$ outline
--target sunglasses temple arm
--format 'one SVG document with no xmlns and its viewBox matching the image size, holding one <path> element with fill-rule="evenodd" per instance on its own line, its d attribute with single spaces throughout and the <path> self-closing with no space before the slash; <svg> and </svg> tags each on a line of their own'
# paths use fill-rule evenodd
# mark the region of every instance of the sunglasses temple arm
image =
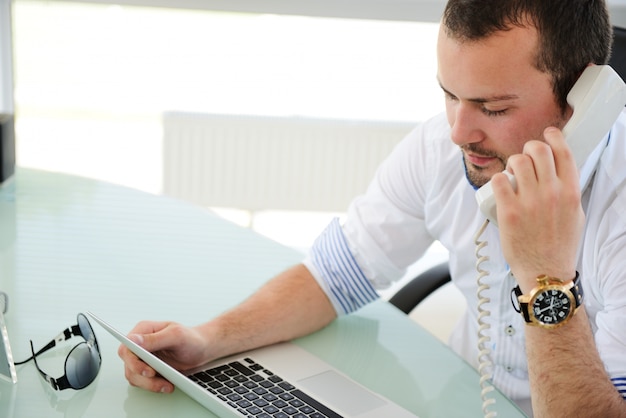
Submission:
<svg viewBox="0 0 626 418">
<path fill-rule="evenodd" d="M 51 341 L 44 347 L 37 352 L 34 356 L 37 356 L 49 350 L 54 347 L 58 344 L 67 340 L 68 340 L 74 336 L 83 336 L 77 324 L 73 326 L 68 328 L 59 334 Z"/>
<path fill-rule="evenodd" d="M 45 380 L 56 390 L 62 390 L 70 387 L 69 383 L 67 380 L 67 376 L 65 375 L 59 379 L 55 379 L 50 376 L 43 371 L 40 367 L 37 360 L 37 356 L 34 352 L 32 341 L 30 341 L 32 356 L 32 358 L 38 371 Z"/>
<path fill-rule="evenodd" d="M 77 324 L 73 326 L 68 328 L 59 334 L 45 346 L 27 359 L 19 362 L 15 362 L 14 365 L 19 365 L 24 364 L 31 360 L 56 346 L 57 343 L 60 343 L 69 339 L 73 336 L 81 336 L 82 334 Z"/>
<path fill-rule="evenodd" d="M 33 350 L 31 350 L 32 354 L 30 357 L 22 361 L 13 363 L 17 366 L 18 365 L 24 364 L 30 361 L 31 360 L 36 360 L 36 356 L 37 356 L 49 350 L 55 346 L 56 344 L 56 340 L 51 340 L 46 346 L 41 349 L 36 353 L 35 354 Z"/>
</svg>

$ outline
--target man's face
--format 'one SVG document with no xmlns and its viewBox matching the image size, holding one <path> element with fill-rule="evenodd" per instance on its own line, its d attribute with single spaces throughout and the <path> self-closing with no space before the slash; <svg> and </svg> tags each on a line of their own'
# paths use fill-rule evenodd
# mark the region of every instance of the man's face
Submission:
<svg viewBox="0 0 626 418">
<path fill-rule="evenodd" d="M 548 126 L 562 127 L 571 113 L 563 115 L 553 94 L 550 74 L 538 71 L 533 65 L 538 38 L 535 28 L 514 28 L 508 31 L 497 32 L 488 38 L 475 42 L 459 42 L 448 37 L 442 27 L 439 33 L 437 52 L 438 60 L 438 80 L 446 96 L 446 111 L 451 130 L 451 140 L 462 148 L 469 181 L 478 187 L 488 182 L 493 175 L 504 170 L 509 156 L 522 152 L 524 144 L 531 139 L 543 139 L 543 130 Z"/>
</svg>

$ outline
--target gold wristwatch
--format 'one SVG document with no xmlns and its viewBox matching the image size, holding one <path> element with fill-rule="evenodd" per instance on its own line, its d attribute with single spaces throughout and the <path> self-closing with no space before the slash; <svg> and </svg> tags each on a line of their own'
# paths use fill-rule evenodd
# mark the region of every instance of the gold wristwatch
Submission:
<svg viewBox="0 0 626 418">
<path fill-rule="evenodd" d="M 518 285 L 514 288 L 511 295 L 513 306 L 517 312 L 520 312 L 527 323 L 544 328 L 556 328 L 566 323 L 575 313 L 583 301 L 583 293 L 578 272 L 575 278 L 565 283 L 560 279 L 544 275 L 537 277 L 538 286 L 531 290 L 530 295 L 523 295 Z"/>
</svg>

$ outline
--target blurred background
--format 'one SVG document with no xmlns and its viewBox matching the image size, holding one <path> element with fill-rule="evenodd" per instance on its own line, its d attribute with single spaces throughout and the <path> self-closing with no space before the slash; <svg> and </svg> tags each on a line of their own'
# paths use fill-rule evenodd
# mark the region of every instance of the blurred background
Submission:
<svg viewBox="0 0 626 418">
<path fill-rule="evenodd" d="M 309 138 L 309 148 L 295 148 L 290 155 L 278 155 L 274 167 L 301 155 L 305 158 L 337 128 L 351 130 L 353 144 L 339 151 L 330 142 L 320 155 L 341 155 L 342 178 L 348 173 L 358 173 L 358 179 L 349 187 L 351 195 L 308 211 L 306 205 L 234 203 L 227 199 L 190 201 L 277 241 L 304 252 L 332 217 L 344 215 L 346 199 L 363 191 L 375 167 L 413 125 L 443 110 L 443 97 L 436 81 L 435 45 L 438 23 L 220 12 L 75 2 L 14 0 L 13 9 L 16 157 L 18 166 L 68 173 L 103 180 L 150 193 L 186 198 L 183 188 L 203 176 L 191 170 L 179 179 L 179 186 L 167 186 L 176 173 L 191 166 L 190 159 L 197 151 L 181 155 L 185 135 L 166 126 L 168 114 L 233 121 L 238 128 L 243 120 L 300 123 L 284 134 L 295 144 L 299 134 L 315 130 L 305 123 L 322 126 L 319 138 Z M 233 190 L 244 191 L 232 180 L 244 171 L 233 159 L 228 170 L 203 174 Z M 372 148 L 360 144 L 358 126 L 379 127 L 385 131 Z M 445 251 L 435 244 L 427 258 L 412 268 L 407 277 L 447 257 Z M 244 144 L 212 154 L 242 153 L 251 146 Z M 324 160 L 311 167 L 313 178 L 325 169 Z M 222 147 L 236 143 L 241 133 L 233 132 Z M 445 320 L 445 314 L 428 311 L 427 317 L 437 316 L 439 325 Z M 448 294 L 444 299 L 456 306 L 463 303 Z M 218 167 L 218 163 L 198 162 L 198 167 Z M 209 185 L 200 183 L 193 187 L 211 191 Z M 371 162 L 365 168 L 358 165 L 365 157 Z M 270 150 L 259 138 L 256 146 Z M 249 130 L 261 132 L 256 124 Z"/>
</svg>

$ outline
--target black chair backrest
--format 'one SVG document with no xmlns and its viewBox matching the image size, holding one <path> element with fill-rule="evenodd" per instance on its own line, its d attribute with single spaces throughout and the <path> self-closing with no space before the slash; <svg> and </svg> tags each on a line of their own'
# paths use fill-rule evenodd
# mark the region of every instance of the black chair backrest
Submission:
<svg viewBox="0 0 626 418">
<path fill-rule="evenodd" d="M 609 63 L 614 70 L 622 77 L 622 79 L 626 80 L 626 29 L 618 27 L 613 27 L 613 44 L 612 53 L 610 58 Z"/>
<path fill-rule="evenodd" d="M 421 273 L 405 285 L 389 299 L 389 302 L 405 313 L 408 314 L 424 299 L 437 289 L 447 283 L 451 281 L 448 263 L 447 261 L 440 264 L 436 265 Z"/>
</svg>

